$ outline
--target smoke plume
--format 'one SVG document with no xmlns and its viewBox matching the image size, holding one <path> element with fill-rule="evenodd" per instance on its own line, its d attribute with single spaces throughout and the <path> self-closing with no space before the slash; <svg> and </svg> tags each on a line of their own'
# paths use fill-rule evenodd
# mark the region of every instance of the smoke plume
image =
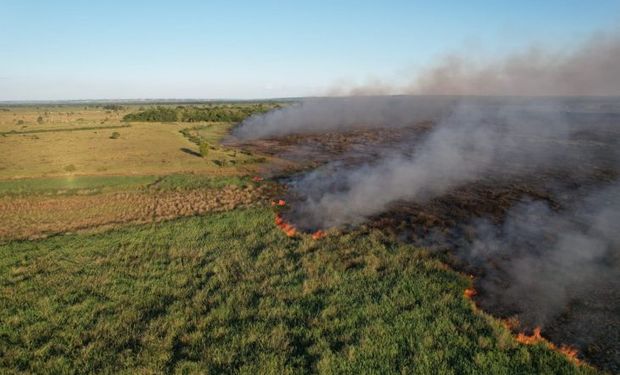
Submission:
<svg viewBox="0 0 620 375">
<path fill-rule="evenodd" d="M 561 49 L 556 46 L 542 47 L 531 47 L 525 51 L 516 52 L 505 57 L 492 60 L 485 59 L 472 55 L 451 53 L 440 59 L 434 64 L 422 69 L 416 76 L 403 79 L 407 83 L 390 84 L 385 81 L 375 80 L 366 84 L 353 87 L 342 85 L 333 87 L 327 91 L 329 95 L 344 96 L 400 94 L 431 95 L 474 95 L 571 96 L 620 96 L 620 57 L 620 34 L 616 32 L 600 32 L 574 48 Z"/>
<path fill-rule="evenodd" d="M 352 163 L 342 156 L 312 171 L 299 174 L 287 183 L 296 198 L 287 216 L 299 229 L 308 230 L 356 225 L 407 202 L 422 204 L 468 184 L 533 178 L 545 173 L 563 177 L 563 184 L 548 187 L 561 204 L 557 207 L 541 201 L 526 201 L 514 206 L 500 222 L 481 219 L 475 223 L 475 239 L 458 239 L 467 245 L 457 250 L 461 256 L 485 270 L 480 282 L 490 310 L 515 310 L 526 325 L 544 325 L 564 314 L 564 331 L 557 336 L 584 347 L 592 342 L 618 354 L 618 338 L 609 332 L 619 332 L 618 307 L 620 271 L 620 231 L 616 229 L 620 216 L 620 99 L 611 97 L 576 97 L 580 95 L 620 95 L 620 37 L 607 35 L 590 41 L 574 51 L 563 53 L 532 50 L 490 63 L 476 64 L 463 57 L 448 58 L 408 84 L 394 88 L 392 92 L 435 94 L 480 94 L 497 96 L 363 96 L 307 99 L 283 109 L 248 119 L 235 129 L 234 136 L 242 140 L 285 136 L 291 134 L 316 134 L 365 129 L 389 132 L 429 120 L 434 126 L 422 136 L 369 150 L 366 158 Z M 387 92 L 382 83 L 379 90 L 356 88 L 355 94 Z M 611 355 L 612 368 L 620 364 L 620 357 Z M 574 97 L 545 97 L 541 95 L 578 95 Z M 605 177 L 587 178 L 597 173 Z"/>
</svg>

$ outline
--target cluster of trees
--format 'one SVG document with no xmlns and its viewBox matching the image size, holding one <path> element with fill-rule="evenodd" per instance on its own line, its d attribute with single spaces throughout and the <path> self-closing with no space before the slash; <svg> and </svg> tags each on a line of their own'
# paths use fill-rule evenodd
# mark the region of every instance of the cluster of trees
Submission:
<svg viewBox="0 0 620 375">
<path fill-rule="evenodd" d="M 104 105 L 103 108 L 104 109 L 108 110 L 117 111 L 124 109 L 124 106 L 117 104 L 107 104 L 109 105 Z"/>
<path fill-rule="evenodd" d="M 160 122 L 174 122 L 178 121 L 185 122 L 238 122 L 254 114 L 267 112 L 272 109 L 279 108 L 279 105 L 275 104 L 258 103 L 260 104 L 226 105 L 192 106 L 185 107 L 180 105 L 175 108 L 160 106 L 146 109 L 142 111 L 124 116 L 123 121 L 129 121 Z"/>
<path fill-rule="evenodd" d="M 157 106 L 157 107 L 145 109 L 145 110 L 140 112 L 127 114 L 123 117 L 123 121 L 155 122 L 175 122 L 178 120 L 177 111 L 174 109 L 161 106 Z"/>
</svg>

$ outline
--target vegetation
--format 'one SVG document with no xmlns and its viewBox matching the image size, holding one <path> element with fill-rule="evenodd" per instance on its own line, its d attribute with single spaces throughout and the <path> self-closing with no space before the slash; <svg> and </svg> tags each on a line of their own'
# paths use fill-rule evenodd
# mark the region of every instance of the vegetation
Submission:
<svg viewBox="0 0 620 375">
<path fill-rule="evenodd" d="M 158 122 L 173 122 L 177 121 L 186 122 L 237 122 L 241 121 L 247 117 L 259 113 L 263 113 L 280 106 L 273 104 L 268 104 L 261 103 L 257 104 L 233 105 L 221 105 L 191 106 L 187 107 L 183 106 L 171 107 L 158 106 L 153 108 L 149 108 L 139 112 L 127 114 L 123 118 L 124 121 Z"/>
<path fill-rule="evenodd" d="M 158 106 L 154 108 L 150 108 L 140 112 L 127 114 L 123 118 L 124 121 L 156 122 L 176 122 L 178 118 L 177 113 L 175 109 L 161 106 Z"/>
<path fill-rule="evenodd" d="M 1 302 L 0 367 L 8 372 L 57 373 L 173 372 L 188 373 L 294 373 L 303 372 L 336 373 L 590 373 L 588 367 L 577 367 L 543 345 L 527 346 L 517 344 L 505 327 L 481 313 L 472 311 L 470 302 L 462 296 L 469 280 L 449 270 L 423 250 L 399 245 L 377 233 L 356 233 L 314 241 L 308 238 L 290 239 L 273 226 L 270 209 L 249 209 L 110 231 L 102 234 L 61 236 L 33 242 L 12 242 L 0 247 Z"/>
<path fill-rule="evenodd" d="M 5 135 L 33 134 L 39 133 L 62 132 L 93 130 L 111 129 L 126 128 L 132 125 L 125 124 L 121 125 L 100 126 L 80 127 L 63 128 L 41 129 L 36 129 L 19 131 L 13 130 L 5 132 L 0 132 L 0 134 Z"/>
<path fill-rule="evenodd" d="M 208 155 L 210 147 L 211 147 L 208 142 L 202 142 L 199 147 L 200 147 L 200 153 L 202 156 L 202 157 L 206 158 Z"/>
<path fill-rule="evenodd" d="M 120 133 L 117 132 L 113 132 L 110 137 L 110 139 L 116 139 L 120 138 Z"/>
<path fill-rule="evenodd" d="M 90 193 L 99 193 L 108 191 L 132 189 L 142 188 L 157 181 L 158 176 L 74 176 L 70 178 L 64 177 L 25 179 L 0 180 L 0 197 L 5 196 L 53 195 L 66 195 Z"/>
</svg>

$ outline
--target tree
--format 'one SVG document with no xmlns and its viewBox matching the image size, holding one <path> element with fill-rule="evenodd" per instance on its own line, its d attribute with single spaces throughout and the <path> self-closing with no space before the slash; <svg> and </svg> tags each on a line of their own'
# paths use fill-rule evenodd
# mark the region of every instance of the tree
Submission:
<svg viewBox="0 0 620 375">
<path fill-rule="evenodd" d="M 37 121 L 38 124 L 42 124 L 43 123 L 43 119 L 42 116 L 38 116 Z"/>
</svg>

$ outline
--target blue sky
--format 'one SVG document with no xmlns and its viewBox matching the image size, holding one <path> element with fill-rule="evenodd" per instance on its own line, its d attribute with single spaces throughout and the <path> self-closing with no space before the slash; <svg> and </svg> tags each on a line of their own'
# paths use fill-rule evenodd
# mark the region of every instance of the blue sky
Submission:
<svg viewBox="0 0 620 375">
<path fill-rule="evenodd" d="M 610 30 L 620 23 L 620 1 L 555 0 L 537 1 L 327 1 L 56 1 L 0 0 L 0 100 L 37 100 L 121 98 L 261 98 L 323 94 L 334 85 L 362 83 L 374 79 L 395 81 L 415 74 L 417 70 L 449 52 L 473 51 L 482 56 L 496 57 L 534 45 L 568 48 L 591 36 L 593 32 Z"/>
</svg>

